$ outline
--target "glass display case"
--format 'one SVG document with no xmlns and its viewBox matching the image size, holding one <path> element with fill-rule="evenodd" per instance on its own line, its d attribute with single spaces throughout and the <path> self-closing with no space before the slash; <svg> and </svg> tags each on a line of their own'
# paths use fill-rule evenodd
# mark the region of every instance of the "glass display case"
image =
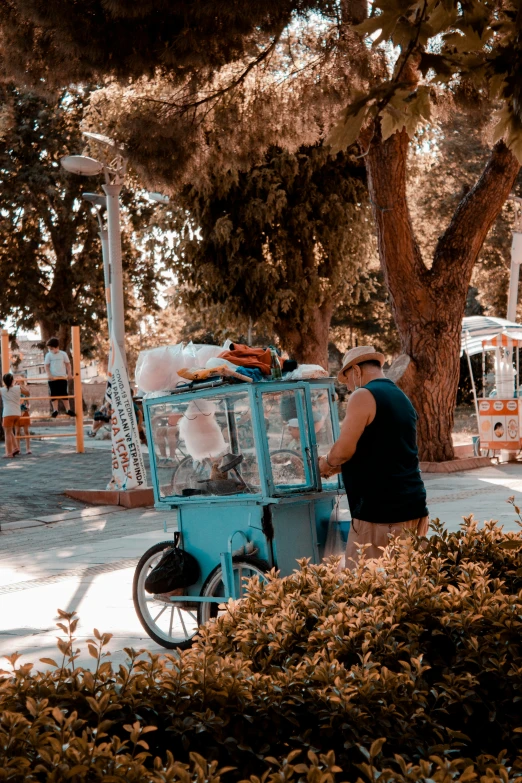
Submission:
<svg viewBox="0 0 522 783">
<path fill-rule="evenodd" d="M 151 467 L 157 501 L 183 501 L 204 497 L 227 497 L 251 495 L 275 496 L 321 490 L 324 485 L 318 473 L 317 456 L 329 451 L 339 427 L 331 382 L 291 382 L 226 385 L 214 388 L 174 393 L 165 397 L 144 400 L 151 455 Z M 326 481 L 327 488 L 334 489 L 339 485 L 338 476 Z"/>
</svg>

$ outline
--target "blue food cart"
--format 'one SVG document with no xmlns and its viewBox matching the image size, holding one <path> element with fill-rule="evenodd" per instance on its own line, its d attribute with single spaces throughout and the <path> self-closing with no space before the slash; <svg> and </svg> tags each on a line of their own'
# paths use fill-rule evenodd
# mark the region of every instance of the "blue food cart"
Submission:
<svg viewBox="0 0 522 783">
<path fill-rule="evenodd" d="M 162 541 L 146 551 L 135 570 L 133 597 L 138 617 L 148 635 L 165 648 L 189 648 L 200 624 L 217 615 L 219 604 L 241 597 L 245 577 L 262 577 L 274 567 L 284 576 L 295 570 L 298 558 L 310 558 L 315 564 L 322 560 L 330 517 L 343 492 L 340 478 L 320 479 L 317 455 L 327 453 L 338 435 L 339 424 L 333 379 L 252 383 L 226 383 L 221 379 L 204 383 L 194 383 L 158 397 L 143 399 L 156 508 L 177 511 L 177 522 L 182 548 L 195 557 L 199 566 L 199 579 L 182 590 L 156 595 L 144 589 L 147 576 L 174 542 Z"/>
</svg>

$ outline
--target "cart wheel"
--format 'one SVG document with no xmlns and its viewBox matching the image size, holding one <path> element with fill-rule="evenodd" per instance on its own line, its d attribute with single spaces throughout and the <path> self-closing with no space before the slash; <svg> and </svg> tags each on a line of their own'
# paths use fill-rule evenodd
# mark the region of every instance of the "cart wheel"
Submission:
<svg viewBox="0 0 522 783">
<path fill-rule="evenodd" d="M 133 600 L 136 612 L 144 629 L 151 638 L 160 645 L 169 649 L 186 649 L 190 647 L 198 629 L 198 619 L 197 610 L 192 607 L 183 608 L 183 603 L 172 602 L 157 595 L 150 594 L 145 590 L 144 583 L 149 573 L 159 562 L 165 549 L 173 545 L 172 540 L 159 543 L 147 550 L 138 563 L 134 576 L 133 585 Z"/>
<path fill-rule="evenodd" d="M 257 576 L 259 579 L 264 581 L 266 572 L 271 568 L 266 561 L 253 557 L 243 557 L 239 556 L 233 558 L 233 569 L 236 591 L 240 596 L 244 595 L 246 588 L 244 582 L 244 578 L 251 578 Z M 222 578 L 222 569 L 220 564 L 209 574 L 202 588 L 201 595 L 208 597 L 225 597 L 225 590 Z M 210 619 L 218 616 L 218 608 L 219 604 L 202 602 L 200 606 L 200 619 L 201 625 Z"/>
<path fill-rule="evenodd" d="M 305 479 L 304 464 L 303 459 L 298 452 L 288 449 L 279 449 L 270 452 L 270 458 L 272 469 L 273 480 L 275 485 L 289 484 L 298 481 L 303 483 Z"/>
</svg>

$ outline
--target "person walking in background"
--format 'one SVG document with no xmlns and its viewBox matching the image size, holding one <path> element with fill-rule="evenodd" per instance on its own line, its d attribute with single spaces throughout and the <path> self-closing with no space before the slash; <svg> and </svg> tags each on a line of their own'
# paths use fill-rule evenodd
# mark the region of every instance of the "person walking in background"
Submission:
<svg viewBox="0 0 522 783">
<path fill-rule="evenodd" d="M 59 341 L 57 337 L 53 337 L 48 340 L 46 344 L 49 350 L 45 357 L 44 362 L 49 381 L 49 390 L 53 411 L 51 415 L 55 419 L 58 415 L 59 401 L 56 397 L 66 397 L 68 394 L 68 385 L 67 381 L 72 379 L 71 366 L 68 355 L 59 349 Z M 75 413 L 71 410 L 68 399 L 62 399 L 66 414 L 70 416 L 74 417 Z"/>
<path fill-rule="evenodd" d="M 355 568 L 359 559 L 359 548 L 364 544 L 366 559 L 379 559 L 391 538 L 402 537 L 410 530 L 424 537 L 428 532 L 429 519 L 426 504 L 426 491 L 420 473 L 416 434 L 417 414 L 409 399 L 383 372 L 384 356 L 371 347 L 360 346 L 349 350 L 345 355 L 338 378 L 351 392 L 339 437 L 326 456 L 322 456 L 319 461 L 320 474 L 327 478 L 341 471 L 348 498 L 352 520 L 347 543 L 346 562 L 348 568 Z"/>
<path fill-rule="evenodd" d="M 0 391 L 3 408 L 3 414 L 2 423 L 5 435 L 5 454 L 4 458 L 11 458 L 20 453 L 16 440 L 15 433 L 20 419 L 21 409 L 21 394 L 29 396 L 29 391 L 27 387 L 14 384 L 14 376 L 10 373 L 6 373 L 3 377 L 3 385 Z"/>
</svg>

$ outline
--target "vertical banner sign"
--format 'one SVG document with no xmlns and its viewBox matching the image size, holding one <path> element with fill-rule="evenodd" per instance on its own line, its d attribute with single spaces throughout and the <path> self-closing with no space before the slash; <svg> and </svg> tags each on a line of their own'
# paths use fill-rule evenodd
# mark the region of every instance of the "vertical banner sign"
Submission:
<svg viewBox="0 0 522 783">
<path fill-rule="evenodd" d="M 111 427 L 112 433 L 112 479 L 107 489 L 114 489 L 127 490 L 146 487 L 146 472 L 141 450 L 137 423 L 126 368 L 122 358 L 120 349 L 116 341 L 111 341 L 111 348 L 106 397 L 112 409 Z"/>
</svg>

